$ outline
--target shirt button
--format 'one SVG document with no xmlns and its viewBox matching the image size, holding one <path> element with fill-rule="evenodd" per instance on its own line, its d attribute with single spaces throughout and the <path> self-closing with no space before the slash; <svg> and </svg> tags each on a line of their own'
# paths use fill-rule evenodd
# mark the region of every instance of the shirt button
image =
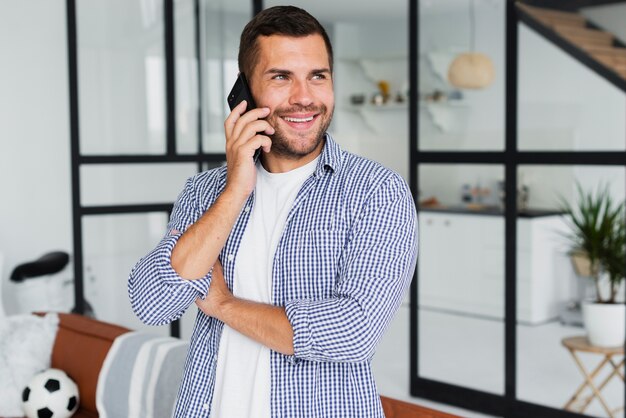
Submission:
<svg viewBox="0 0 626 418">
<path fill-rule="evenodd" d="M 210 410 L 209 409 L 209 405 L 210 404 L 206 403 L 203 405 L 203 409 L 206 411 Z"/>
<path fill-rule="evenodd" d="M 250 211 L 250 206 L 246 206 L 244 209 L 244 212 L 247 213 Z"/>
<path fill-rule="evenodd" d="M 233 254 L 229 254 L 227 258 L 229 260 L 227 261 L 232 261 L 234 260 L 234 256 Z"/>
</svg>

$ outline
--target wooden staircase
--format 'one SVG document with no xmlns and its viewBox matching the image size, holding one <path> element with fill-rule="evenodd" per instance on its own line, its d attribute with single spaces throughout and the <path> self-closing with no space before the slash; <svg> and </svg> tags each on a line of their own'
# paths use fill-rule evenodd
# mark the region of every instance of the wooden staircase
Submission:
<svg viewBox="0 0 626 418">
<path fill-rule="evenodd" d="M 626 48 L 615 45 L 615 36 L 608 32 L 591 28 L 585 17 L 578 13 L 568 12 L 531 6 L 517 2 L 517 8 L 550 29 L 559 36 L 583 52 L 626 81 Z"/>
</svg>

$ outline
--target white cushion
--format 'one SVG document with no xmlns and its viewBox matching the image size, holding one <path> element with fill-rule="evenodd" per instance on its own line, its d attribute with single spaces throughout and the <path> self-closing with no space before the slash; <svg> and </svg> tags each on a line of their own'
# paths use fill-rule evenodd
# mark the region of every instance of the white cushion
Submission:
<svg viewBox="0 0 626 418">
<path fill-rule="evenodd" d="M 6 417 L 19 416 L 23 415 L 21 404 L 21 394 L 23 389 L 35 374 L 50 367 L 51 355 L 59 320 L 57 314 L 48 314 L 44 317 L 30 315 L 22 315 L 8 316 L 0 319 L 0 416 Z"/>
</svg>

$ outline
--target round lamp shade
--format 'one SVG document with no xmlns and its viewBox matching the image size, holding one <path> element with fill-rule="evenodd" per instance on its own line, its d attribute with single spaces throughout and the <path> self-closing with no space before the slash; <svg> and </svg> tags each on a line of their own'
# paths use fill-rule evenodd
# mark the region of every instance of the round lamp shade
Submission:
<svg viewBox="0 0 626 418">
<path fill-rule="evenodd" d="M 483 54 L 479 53 L 460 53 L 452 62 L 448 70 L 448 80 L 454 87 L 469 89 L 480 89 L 489 86 L 493 81 L 495 77 L 495 71 L 494 66 L 490 58 Z"/>
</svg>

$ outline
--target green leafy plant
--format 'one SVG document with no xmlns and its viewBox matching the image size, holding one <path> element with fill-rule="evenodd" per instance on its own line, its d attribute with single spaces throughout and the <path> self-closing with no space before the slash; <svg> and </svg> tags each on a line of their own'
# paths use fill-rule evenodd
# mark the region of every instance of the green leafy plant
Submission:
<svg viewBox="0 0 626 418">
<path fill-rule="evenodd" d="M 601 303 L 615 303 L 619 286 L 626 277 L 626 226 L 624 216 L 625 202 L 614 202 L 607 187 L 601 187 L 595 192 L 585 192 L 579 184 L 577 184 L 578 199 L 576 205 L 572 205 L 562 197 L 561 202 L 562 210 L 568 215 L 567 220 L 572 232 L 566 236 L 571 241 L 571 254 L 586 257 L 589 263 L 589 274 L 594 282 L 596 293 L 596 302 Z M 606 273 L 610 283 L 610 294 L 607 298 L 603 298 L 601 292 L 600 279 Z"/>
</svg>

